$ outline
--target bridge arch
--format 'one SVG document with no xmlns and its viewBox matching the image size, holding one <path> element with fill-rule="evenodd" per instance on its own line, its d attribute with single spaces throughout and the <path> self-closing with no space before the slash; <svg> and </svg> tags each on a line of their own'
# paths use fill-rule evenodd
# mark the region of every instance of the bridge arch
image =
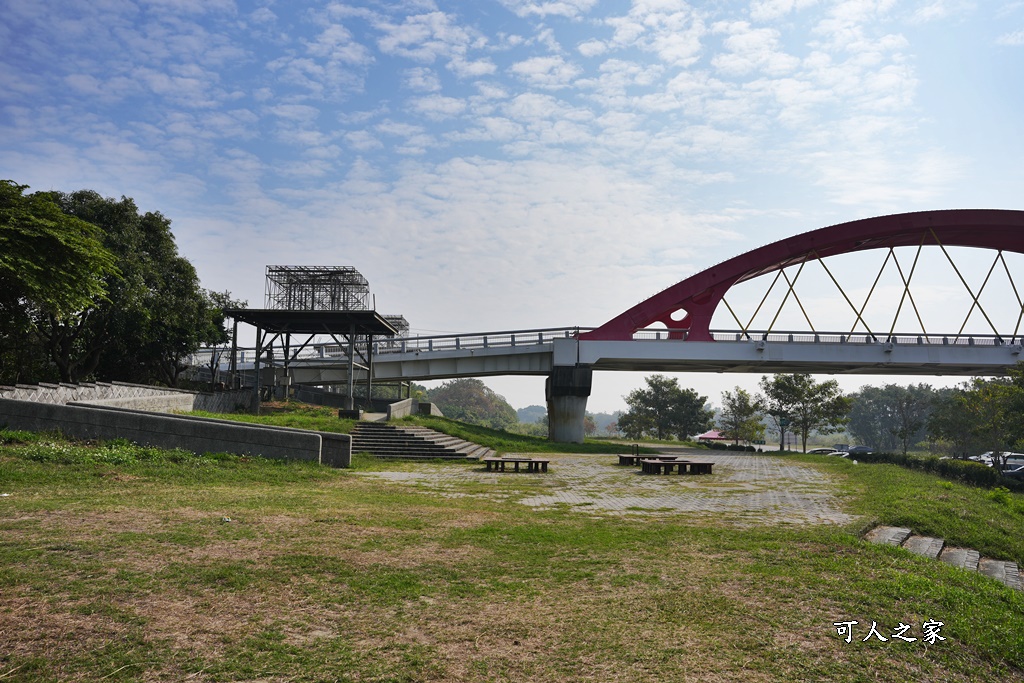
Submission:
<svg viewBox="0 0 1024 683">
<path fill-rule="evenodd" d="M 874 249 L 927 245 L 986 248 L 1024 254 L 1024 211 L 987 209 L 960 209 L 895 214 L 843 223 L 796 235 L 758 248 L 714 266 L 683 280 L 636 305 L 597 328 L 579 335 L 580 340 L 631 340 L 635 332 L 656 323 L 662 323 L 671 330 L 670 337 L 690 341 L 711 341 L 710 324 L 719 304 L 732 286 L 760 276 L 811 260 Z"/>
</svg>

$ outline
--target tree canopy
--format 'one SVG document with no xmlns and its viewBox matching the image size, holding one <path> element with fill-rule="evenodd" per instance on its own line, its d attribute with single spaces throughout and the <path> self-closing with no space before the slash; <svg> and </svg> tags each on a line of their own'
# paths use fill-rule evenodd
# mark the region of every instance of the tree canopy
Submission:
<svg viewBox="0 0 1024 683">
<path fill-rule="evenodd" d="M 97 226 L 64 213 L 52 193 L 23 194 L 28 187 L 9 180 L 0 180 L 0 291 L 7 300 L 15 299 L 30 310 L 62 316 L 91 307 L 101 300 L 107 292 L 106 278 L 118 278 L 114 255 L 103 246 L 101 230 Z"/>
<path fill-rule="evenodd" d="M 929 431 L 933 436 L 951 443 L 955 452 L 962 453 L 971 450 L 984 450 L 1003 453 L 1024 448 L 1024 364 L 1018 363 L 1010 372 L 1008 377 L 988 379 L 975 378 L 941 395 L 929 420 Z M 1002 465 L 1007 457 L 1002 455 Z"/>
<path fill-rule="evenodd" d="M 428 398 L 439 407 L 446 417 L 496 429 L 509 429 L 519 423 L 516 412 L 507 401 L 484 384 L 480 379 L 464 378 L 449 381 L 428 391 Z"/>
<path fill-rule="evenodd" d="M 618 427 L 627 437 L 633 439 L 652 438 L 663 440 L 674 437 L 682 440 L 707 430 L 713 423 L 713 412 L 706 407 L 707 399 L 691 389 L 681 389 L 676 378 L 670 378 L 664 375 L 656 374 L 645 378 L 647 387 L 632 391 L 624 399 L 630 409 L 618 419 Z"/>
<path fill-rule="evenodd" d="M 103 246 L 103 233 L 97 226 L 64 213 L 53 193 L 24 194 L 28 187 L 3 179 L 0 183 L 0 381 L 10 383 L 56 379 L 56 374 L 49 371 L 47 349 L 39 343 L 38 324 L 48 319 L 64 319 L 74 314 L 92 311 L 106 299 L 109 283 L 121 278 L 113 254 Z"/>
<path fill-rule="evenodd" d="M 754 397 L 748 392 L 736 386 L 733 392 L 726 391 L 722 393 L 722 407 L 718 419 L 718 425 L 723 435 L 731 439 L 737 444 L 741 441 L 750 442 L 761 440 L 764 436 L 765 428 L 762 418 L 760 407 Z"/>
<path fill-rule="evenodd" d="M 860 443 L 882 451 L 893 451 L 900 448 L 905 455 L 910 446 L 925 438 L 929 417 L 932 411 L 936 392 L 930 385 L 924 384 L 901 386 L 893 383 L 880 387 L 866 386 L 851 395 L 851 406 L 847 431 Z"/>
<path fill-rule="evenodd" d="M 18 332 L 30 351 L 15 360 L 19 382 L 49 379 L 50 371 L 62 381 L 73 382 L 95 378 L 176 385 L 185 366 L 183 360 L 202 345 L 223 344 L 228 338 L 223 311 L 226 306 L 240 307 L 244 303 L 232 301 L 229 294 L 203 291 L 193 265 L 178 252 L 168 219 L 158 212 L 141 213 L 131 198 L 111 199 L 88 190 L 67 194 L 56 192 L 24 194 L 25 187 L 3 180 L 0 189 L 0 336 Z"/>
<path fill-rule="evenodd" d="M 850 400 L 843 396 L 836 380 L 829 380 L 819 383 L 806 373 L 763 376 L 759 383 L 763 394 L 758 396 L 758 401 L 763 407 L 764 412 L 772 418 L 783 436 L 787 428 L 801 436 L 802 450 L 806 452 L 808 435 L 813 431 L 823 434 L 833 433 L 841 430 L 845 424 L 850 407 Z"/>
</svg>

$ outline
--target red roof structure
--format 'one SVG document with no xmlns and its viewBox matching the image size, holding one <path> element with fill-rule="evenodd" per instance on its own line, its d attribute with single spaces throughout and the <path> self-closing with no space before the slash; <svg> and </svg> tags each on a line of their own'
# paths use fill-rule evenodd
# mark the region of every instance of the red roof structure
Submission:
<svg viewBox="0 0 1024 683">
<path fill-rule="evenodd" d="M 717 430 L 711 430 L 702 434 L 697 437 L 698 440 L 707 440 L 711 441 L 728 440 L 729 438 L 723 435 Z"/>
</svg>

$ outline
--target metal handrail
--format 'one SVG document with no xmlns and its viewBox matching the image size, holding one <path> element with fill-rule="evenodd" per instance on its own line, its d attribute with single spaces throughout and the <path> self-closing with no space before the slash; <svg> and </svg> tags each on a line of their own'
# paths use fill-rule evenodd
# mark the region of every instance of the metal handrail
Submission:
<svg viewBox="0 0 1024 683">
<path fill-rule="evenodd" d="M 788 331 L 761 331 L 711 330 L 712 339 L 718 342 L 745 342 L 882 345 L 995 346 L 1018 346 L 1024 343 L 1024 337 L 1019 336 L 947 334 L 900 334 L 885 336 L 862 333 Z M 423 336 L 386 339 L 374 341 L 373 356 L 384 356 L 396 354 L 539 346 L 551 344 L 554 339 L 575 338 L 581 333 L 595 328 L 573 327 L 557 327 L 464 334 Z M 644 342 L 686 340 L 688 329 L 646 328 L 634 332 L 633 340 Z M 345 357 L 347 348 L 335 342 L 310 345 L 293 358 L 299 360 Z M 214 349 L 200 349 L 191 357 L 192 365 L 205 365 Z M 239 351 L 249 360 L 255 351 L 253 347 L 238 347 Z M 274 362 L 283 360 L 283 354 L 275 354 Z M 365 339 L 359 348 L 365 349 Z M 215 352 L 224 353 L 221 346 Z M 226 353 L 221 363 L 226 362 Z"/>
</svg>

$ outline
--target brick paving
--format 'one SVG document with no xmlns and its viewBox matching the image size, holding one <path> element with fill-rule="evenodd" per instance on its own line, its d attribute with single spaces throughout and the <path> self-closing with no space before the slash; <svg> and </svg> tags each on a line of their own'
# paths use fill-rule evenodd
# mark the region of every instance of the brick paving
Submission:
<svg viewBox="0 0 1024 683">
<path fill-rule="evenodd" d="M 761 523 L 820 524 L 845 524 L 854 518 L 842 512 L 831 481 L 825 474 L 811 466 L 776 457 L 740 454 L 711 454 L 703 450 L 675 453 L 692 460 L 714 463 L 714 475 L 642 475 L 636 467 L 618 467 L 615 455 L 543 455 L 551 460 L 549 473 L 541 474 L 487 472 L 483 467 L 456 467 L 439 463 L 402 463 L 395 471 L 361 472 L 362 476 L 377 477 L 411 485 L 447 496 L 477 496 L 509 500 L 540 509 L 564 507 L 590 514 L 639 515 L 662 515 L 684 513 L 707 514 L 742 525 Z M 494 488 L 481 490 L 482 484 L 490 485 Z"/>
</svg>

